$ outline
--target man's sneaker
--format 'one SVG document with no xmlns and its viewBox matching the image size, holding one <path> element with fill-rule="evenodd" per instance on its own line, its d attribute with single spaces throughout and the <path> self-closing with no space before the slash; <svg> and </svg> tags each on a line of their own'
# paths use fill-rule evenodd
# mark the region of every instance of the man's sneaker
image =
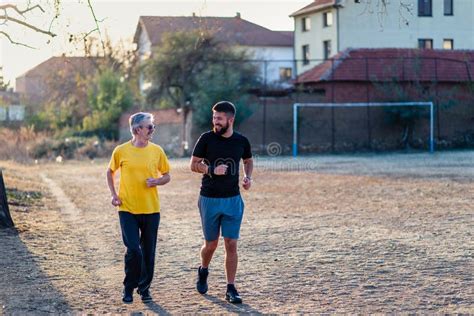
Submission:
<svg viewBox="0 0 474 316">
<path fill-rule="evenodd" d="M 132 303 L 133 301 L 133 288 L 132 290 L 128 289 L 125 288 L 123 291 L 122 301 L 127 304 Z"/>
<path fill-rule="evenodd" d="M 142 302 L 148 302 L 152 301 L 152 296 L 150 294 L 149 289 L 143 291 L 137 290 L 137 292 L 141 297 Z"/>
<path fill-rule="evenodd" d="M 225 299 L 231 303 L 235 304 L 239 304 L 242 303 L 242 300 L 234 285 L 232 284 L 228 284 L 227 289 L 226 296 L 225 294 Z"/>
<path fill-rule="evenodd" d="M 199 267 L 198 272 L 198 279 L 196 284 L 196 288 L 197 290 L 200 294 L 204 294 L 208 291 L 208 287 L 207 280 L 209 273 L 207 268 L 205 269 Z"/>
</svg>

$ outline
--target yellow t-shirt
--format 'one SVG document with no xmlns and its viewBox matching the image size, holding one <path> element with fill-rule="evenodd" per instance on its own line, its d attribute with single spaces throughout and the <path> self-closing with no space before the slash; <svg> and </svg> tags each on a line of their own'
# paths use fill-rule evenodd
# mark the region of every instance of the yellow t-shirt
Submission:
<svg viewBox="0 0 474 316">
<path fill-rule="evenodd" d="M 166 155 L 164 151 L 160 146 L 153 143 L 148 143 L 144 148 L 134 147 L 130 141 L 115 147 L 108 167 L 114 172 L 120 168 L 120 182 L 118 195 L 123 203 L 117 209 L 135 214 L 150 214 L 160 212 L 160 207 L 158 191 L 157 187 L 147 187 L 146 182 L 146 178 L 157 178 L 163 174 L 168 173 L 170 169 L 169 163 Z"/>
</svg>

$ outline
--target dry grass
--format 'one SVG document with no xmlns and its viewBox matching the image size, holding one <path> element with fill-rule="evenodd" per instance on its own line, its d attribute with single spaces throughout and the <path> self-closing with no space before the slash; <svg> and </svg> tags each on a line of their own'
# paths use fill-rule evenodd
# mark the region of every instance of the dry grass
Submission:
<svg viewBox="0 0 474 316">
<path fill-rule="evenodd" d="M 31 161 L 31 152 L 34 148 L 45 140 L 49 138 L 48 134 L 35 132 L 33 127 L 27 127 L 23 126 L 19 129 L 14 129 L 0 128 L 0 138 L 2 141 L 0 148 L 0 160 L 13 160 L 19 162 L 26 162 Z"/>
</svg>

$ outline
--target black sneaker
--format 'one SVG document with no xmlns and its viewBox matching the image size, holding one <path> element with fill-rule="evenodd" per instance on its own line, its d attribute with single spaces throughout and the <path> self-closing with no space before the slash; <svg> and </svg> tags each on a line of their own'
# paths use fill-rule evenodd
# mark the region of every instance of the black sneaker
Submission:
<svg viewBox="0 0 474 316">
<path fill-rule="evenodd" d="M 142 302 L 148 302 L 152 301 L 152 296 L 150 294 L 149 289 L 143 291 L 137 290 L 137 292 L 141 297 Z"/>
<path fill-rule="evenodd" d="M 233 284 L 229 284 L 227 287 L 227 291 L 225 297 L 226 300 L 233 304 L 238 304 L 242 303 L 242 300 L 234 285 Z"/>
<path fill-rule="evenodd" d="M 127 304 L 132 303 L 133 301 L 133 288 L 132 290 L 128 289 L 124 289 L 123 292 L 122 301 Z"/>
<path fill-rule="evenodd" d="M 198 279 L 196 284 L 196 288 L 197 290 L 200 294 L 204 294 L 208 291 L 208 287 L 207 280 L 209 273 L 207 268 L 205 269 L 199 267 L 198 272 Z"/>
</svg>

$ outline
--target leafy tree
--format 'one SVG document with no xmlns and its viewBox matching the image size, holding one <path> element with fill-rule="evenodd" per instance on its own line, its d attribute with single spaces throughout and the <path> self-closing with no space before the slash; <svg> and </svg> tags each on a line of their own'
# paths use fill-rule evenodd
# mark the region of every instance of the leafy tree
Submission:
<svg viewBox="0 0 474 316">
<path fill-rule="evenodd" d="M 423 61 L 421 56 L 413 59 L 409 59 L 413 78 L 409 81 L 401 81 L 398 75 L 393 76 L 389 81 L 381 81 L 376 78 L 371 78 L 373 84 L 375 88 L 376 95 L 386 102 L 434 102 L 436 107 L 445 109 L 461 104 L 458 95 L 459 87 L 437 91 L 436 86 L 438 84 L 435 80 L 431 81 L 422 80 L 422 65 Z M 423 108 L 416 106 L 407 106 L 405 107 L 385 107 L 384 109 L 388 115 L 387 119 L 389 123 L 403 127 L 401 142 L 402 146 L 409 150 L 412 141 L 414 128 L 419 121 L 429 117 L 429 113 Z M 385 69 L 386 73 L 384 77 L 390 78 L 392 74 L 400 73 L 398 67 L 404 64 L 404 60 L 400 59 L 393 67 L 389 67 Z"/>
<path fill-rule="evenodd" d="M 110 69 L 102 72 L 97 75 L 89 89 L 89 95 L 90 113 L 83 119 L 82 130 L 87 133 L 95 134 L 108 139 L 118 139 L 118 121 L 121 114 L 133 105 L 133 96 L 127 83 L 118 75 Z"/>
<path fill-rule="evenodd" d="M 0 91 L 7 91 L 10 82 L 5 82 L 4 79 L 2 71 L 3 67 L 0 66 Z"/>
<path fill-rule="evenodd" d="M 39 104 L 32 104 L 28 107 L 30 112 L 29 123 L 34 125 L 37 130 L 47 130 L 52 131 L 61 136 L 72 136 L 76 134 L 93 134 L 95 130 L 104 137 L 115 138 L 117 133 L 109 131 L 105 131 L 104 126 L 99 127 L 96 121 L 100 119 L 104 125 L 108 120 L 103 121 L 102 113 L 100 117 L 97 111 L 103 113 L 103 109 L 94 108 L 90 103 L 91 97 L 97 90 L 98 77 L 108 78 L 113 74 L 116 82 L 122 80 L 119 86 L 128 86 L 127 91 L 133 91 L 132 99 L 139 93 L 133 90 L 136 80 L 135 56 L 121 44 L 114 47 L 108 37 L 103 41 L 93 37 L 83 40 L 83 50 L 87 53 L 81 62 L 68 64 L 71 67 L 65 67 L 49 75 L 44 80 L 48 93 L 46 99 Z M 86 130 L 83 123 L 84 118 L 86 122 Z"/>
<path fill-rule="evenodd" d="M 195 111 L 193 116 L 199 125 L 209 125 L 210 106 L 218 101 L 223 99 L 231 101 L 237 106 L 239 115 L 248 114 L 248 109 L 245 105 L 246 97 L 248 90 L 257 83 L 257 69 L 252 65 L 245 62 L 247 55 L 244 50 L 230 47 L 216 41 L 212 34 L 200 30 L 188 32 L 178 32 L 165 34 L 160 45 L 153 52 L 152 58 L 146 63 L 144 68 L 146 78 L 153 84 L 147 93 L 147 102 L 160 107 L 173 107 L 182 111 L 186 123 L 190 110 Z M 183 127 L 184 135 L 186 135 L 186 125 L 184 122 Z"/>
<path fill-rule="evenodd" d="M 236 120 L 237 125 L 251 115 L 251 111 L 248 105 L 250 95 L 246 92 L 257 85 L 254 68 L 247 65 L 241 65 L 240 71 L 235 71 L 234 62 L 227 63 L 223 62 L 210 65 L 198 75 L 198 82 L 197 89 L 192 95 L 194 105 L 194 121 L 201 127 L 209 126 L 211 124 L 212 114 L 210 110 L 210 106 L 221 100 L 229 100 L 233 102 L 237 109 Z"/>
</svg>

